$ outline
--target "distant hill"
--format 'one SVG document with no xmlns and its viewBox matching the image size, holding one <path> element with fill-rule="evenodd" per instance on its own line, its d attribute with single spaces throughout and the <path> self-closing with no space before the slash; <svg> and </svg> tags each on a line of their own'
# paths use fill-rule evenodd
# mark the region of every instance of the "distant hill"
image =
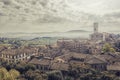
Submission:
<svg viewBox="0 0 120 80">
<path fill-rule="evenodd" d="M 71 30 L 66 32 L 73 33 L 84 32 L 88 32 L 90 31 L 82 30 Z"/>
<path fill-rule="evenodd" d="M 60 38 L 57 37 L 37 37 L 32 39 L 30 39 L 34 41 L 35 40 L 55 40 Z"/>
</svg>

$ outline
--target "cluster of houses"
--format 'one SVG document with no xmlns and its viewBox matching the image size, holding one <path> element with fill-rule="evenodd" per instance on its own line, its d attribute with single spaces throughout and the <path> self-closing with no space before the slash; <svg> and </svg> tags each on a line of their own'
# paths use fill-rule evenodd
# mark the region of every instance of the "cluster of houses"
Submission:
<svg viewBox="0 0 120 80">
<path fill-rule="evenodd" d="M 57 41 L 57 45 L 62 48 L 68 49 L 70 51 L 80 53 L 94 54 L 98 54 L 102 53 L 102 47 L 107 43 L 112 44 L 110 45 L 115 46 L 115 43 L 118 47 L 119 46 L 120 38 L 120 36 L 118 35 L 107 33 L 103 32 L 105 33 L 102 33 L 98 32 L 98 23 L 94 23 L 94 33 L 90 34 L 90 39 L 84 39 L 86 40 L 82 39 L 84 40 L 74 39 L 66 39 L 62 38 L 64 39 L 60 39 Z M 118 49 L 119 51 L 119 48 Z"/>
<path fill-rule="evenodd" d="M 33 56 L 38 54 L 38 49 L 36 48 L 28 48 L 30 47 L 22 48 L 15 48 L 7 47 L 9 48 L 4 48 L 6 49 L 2 50 L 0 56 L 1 60 L 3 60 L 9 63 L 13 63 L 14 61 L 14 63 L 22 61 L 26 61 L 30 59 L 32 55 Z"/>
<path fill-rule="evenodd" d="M 7 49 L 1 48 L 1 59 L 3 59 L 8 62 L 11 63 L 15 63 L 19 61 L 27 61 L 28 63 L 36 65 L 37 68 L 41 70 L 59 70 L 68 71 L 71 65 L 75 65 L 79 67 L 81 67 L 90 66 L 90 67 L 95 69 L 99 71 L 111 70 L 115 71 L 119 71 L 120 69 L 120 53 L 116 53 L 102 54 L 97 55 L 89 54 L 79 53 L 66 51 L 62 50 L 62 53 L 64 53 L 55 57 L 46 56 L 42 55 L 39 54 L 39 48 L 31 48 L 25 47 L 27 48 L 23 48 L 13 49 L 9 48 Z M 31 56 L 34 56 L 32 59 Z M 58 53 L 56 52 L 56 54 L 60 54 Z M 3 49 L 5 50 L 2 50 Z"/>
<path fill-rule="evenodd" d="M 89 37 L 91 37 L 90 40 L 78 40 L 66 39 L 62 39 L 57 41 L 57 46 L 45 45 L 46 46 L 34 47 L 22 47 L 14 48 L 2 46 L 0 46 L 0 59 L 8 62 L 9 63 L 16 63 L 21 61 L 25 61 L 27 63 L 31 64 L 36 65 L 37 68 L 43 71 L 55 70 L 59 70 L 65 72 L 70 71 L 68 70 L 72 67 L 70 66 L 76 66 L 80 68 L 84 68 L 89 67 L 87 68 L 92 68 L 98 71 L 107 71 L 105 70 L 111 71 L 120 72 L 120 54 L 119 52 L 109 53 L 102 54 L 102 49 L 105 43 L 109 43 L 114 46 L 115 44 L 117 47 L 118 52 L 120 49 L 120 41 L 117 36 L 117 41 L 115 38 L 116 38 L 109 34 L 106 34 L 105 36 L 101 33 L 98 32 L 98 24 L 96 23 L 94 23 L 94 33 Z"/>
<path fill-rule="evenodd" d="M 120 53 L 116 53 L 112 54 L 114 53 L 107 54 L 97 55 L 85 54 L 81 53 L 69 52 L 69 53 L 59 56 L 53 59 L 54 58 L 44 57 L 35 57 L 27 63 L 32 64 L 36 65 L 36 66 L 39 70 L 46 71 L 51 71 L 55 70 L 62 71 L 64 73 L 70 72 L 68 71 L 72 68 L 70 67 L 82 68 L 88 71 L 90 70 L 88 69 L 93 69 L 101 72 L 102 71 L 108 71 L 116 73 L 120 73 Z"/>
</svg>

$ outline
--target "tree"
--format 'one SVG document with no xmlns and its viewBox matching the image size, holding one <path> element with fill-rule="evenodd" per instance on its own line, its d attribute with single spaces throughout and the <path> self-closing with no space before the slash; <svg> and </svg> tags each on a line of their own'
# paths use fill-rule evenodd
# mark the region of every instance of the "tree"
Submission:
<svg viewBox="0 0 120 80">
<path fill-rule="evenodd" d="M 25 73 L 25 78 L 28 80 L 47 80 L 47 75 L 46 74 L 41 72 L 37 70 L 36 71 L 30 70 Z"/>
<path fill-rule="evenodd" d="M 18 70 L 21 74 L 27 72 L 29 70 L 35 70 L 36 68 L 36 66 L 32 64 L 27 64 L 23 62 L 19 62 L 21 63 L 16 64 L 16 70 Z"/>
<path fill-rule="evenodd" d="M 54 73 L 50 74 L 49 73 L 48 80 L 62 80 L 62 79 L 61 75 Z"/>
<path fill-rule="evenodd" d="M 19 63 L 21 64 L 17 64 L 16 66 L 16 70 L 18 70 L 21 74 L 25 72 L 25 64 Z"/>
<path fill-rule="evenodd" d="M 114 52 L 115 52 L 115 49 L 108 43 L 106 43 L 103 47 L 102 51 L 104 52 L 102 53 Z"/>
<path fill-rule="evenodd" d="M 12 69 L 9 71 L 5 70 L 7 69 L 3 67 L 1 68 L 0 69 L 0 80 L 15 80 L 18 76 L 19 78 L 20 74 L 17 70 L 13 69 Z"/>
<path fill-rule="evenodd" d="M 9 72 L 10 76 L 14 79 L 16 79 L 19 75 L 20 77 L 20 73 L 14 69 L 11 69 Z"/>
<path fill-rule="evenodd" d="M 32 64 L 27 64 L 25 67 L 25 68 L 27 71 L 31 69 L 31 70 L 35 70 L 36 68 L 36 66 Z"/>
<path fill-rule="evenodd" d="M 4 68 L 0 68 L 0 80 L 3 79 L 7 79 L 8 73 L 8 71 Z"/>
</svg>

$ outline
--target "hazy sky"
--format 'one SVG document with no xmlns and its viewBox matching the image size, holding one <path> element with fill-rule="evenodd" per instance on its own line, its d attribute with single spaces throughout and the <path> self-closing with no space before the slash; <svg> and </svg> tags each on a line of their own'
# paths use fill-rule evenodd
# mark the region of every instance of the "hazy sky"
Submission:
<svg viewBox="0 0 120 80">
<path fill-rule="evenodd" d="M 99 14 L 97 15 L 101 14 L 104 14 L 114 12 L 114 11 L 117 12 L 120 10 L 120 4 L 119 6 L 120 0 L 68 0 L 68 1 L 73 3 L 71 3 L 73 6 L 74 7 L 77 9 L 82 10 L 86 12 L 89 12 L 95 14 Z"/>
<path fill-rule="evenodd" d="M 0 32 L 44 32 L 63 31 L 83 29 L 86 30 L 92 30 L 92 26 L 93 22 L 99 22 L 100 26 L 100 31 L 119 31 L 120 25 L 120 4 L 119 6 L 120 0 L 0 0 Z"/>
</svg>

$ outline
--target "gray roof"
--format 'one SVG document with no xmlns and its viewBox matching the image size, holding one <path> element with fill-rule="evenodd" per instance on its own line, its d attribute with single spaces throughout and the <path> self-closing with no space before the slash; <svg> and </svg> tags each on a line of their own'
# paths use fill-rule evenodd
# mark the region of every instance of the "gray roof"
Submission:
<svg viewBox="0 0 120 80">
<path fill-rule="evenodd" d="M 57 62 L 55 63 L 56 62 L 52 63 L 51 68 L 51 69 L 56 70 L 61 70 L 68 71 L 69 67 L 69 64 L 65 63 L 59 63 Z"/>
<path fill-rule="evenodd" d="M 105 60 L 95 56 L 94 56 L 89 59 L 87 59 L 86 63 L 91 64 L 98 64 L 107 63 Z"/>
<path fill-rule="evenodd" d="M 12 55 L 17 55 L 26 53 L 27 54 L 35 53 L 36 51 L 36 49 L 32 48 L 26 48 L 22 49 L 24 48 L 20 48 L 18 49 L 7 49 L 1 52 L 1 54 Z"/>
<path fill-rule="evenodd" d="M 91 55 L 88 54 L 78 53 L 70 52 L 68 53 L 58 57 L 59 58 L 66 60 L 70 60 L 71 58 L 71 57 L 79 59 L 85 59 Z"/>
<path fill-rule="evenodd" d="M 105 54 L 103 55 L 99 55 L 95 56 L 98 57 L 102 59 L 102 60 L 106 60 L 106 61 L 110 60 L 114 60 L 112 59 L 116 58 L 110 55 Z"/>
<path fill-rule="evenodd" d="M 116 71 L 120 71 L 120 62 L 117 62 L 113 64 L 107 66 L 107 70 Z"/>
<path fill-rule="evenodd" d="M 50 59 L 43 59 L 45 58 L 41 59 L 33 58 L 35 59 L 33 59 L 29 62 L 30 64 L 41 65 L 50 65 L 51 61 Z"/>
<path fill-rule="evenodd" d="M 70 60 L 69 64 L 70 62 L 70 65 L 81 67 L 85 67 L 85 63 L 80 61 L 74 60 Z"/>
</svg>

